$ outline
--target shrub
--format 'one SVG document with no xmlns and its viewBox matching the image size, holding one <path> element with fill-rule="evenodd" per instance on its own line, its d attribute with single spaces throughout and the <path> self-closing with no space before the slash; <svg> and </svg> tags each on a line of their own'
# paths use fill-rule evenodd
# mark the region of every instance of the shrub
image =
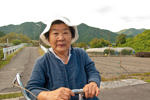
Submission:
<svg viewBox="0 0 150 100">
<path fill-rule="evenodd" d="M 33 40 L 31 41 L 33 46 L 39 46 L 39 41 L 35 40 Z M 44 46 L 45 46 L 45 45 L 44 44 Z"/>
<path fill-rule="evenodd" d="M 110 52 L 110 55 L 115 55 L 115 51 L 111 49 L 106 49 L 103 51 L 105 52 L 103 53 L 108 55 Z"/>
<path fill-rule="evenodd" d="M 132 54 L 132 50 L 123 49 L 121 52 L 122 55 L 131 55 Z"/>
<path fill-rule="evenodd" d="M 17 39 L 15 40 L 14 40 L 11 42 L 15 45 L 18 45 L 22 43 L 22 41 Z"/>
</svg>

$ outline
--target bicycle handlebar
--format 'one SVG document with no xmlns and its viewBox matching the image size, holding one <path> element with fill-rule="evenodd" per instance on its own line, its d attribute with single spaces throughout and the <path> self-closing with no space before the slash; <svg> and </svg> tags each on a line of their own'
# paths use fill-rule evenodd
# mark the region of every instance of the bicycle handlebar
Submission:
<svg viewBox="0 0 150 100">
<path fill-rule="evenodd" d="M 27 96 L 26 92 L 28 92 L 36 98 L 37 98 L 32 92 L 24 88 L 23 84 L 22 84 L 20 75 L 18 72 L 17 74 L 12 83 L 13 83 L 13 85 L 18 87 L 22 89 L 22 92 L 24 96 L 26 99 L 27 100 L 32 100 Z M 84 94 L 84 93 L 83 89 L 74 89 L 71 91 L 75 94 L 78 94 L 79 96 L 79 100 L 83 100 L 82 97 Z M 18 83 L 16 86 L 16 81 Z"/>
<path fill-rule="evenodd" d="M 76 94 L 83 94 L 84 93 L 83 89 L 73 89 L 72 92 Z"/>
</svg>

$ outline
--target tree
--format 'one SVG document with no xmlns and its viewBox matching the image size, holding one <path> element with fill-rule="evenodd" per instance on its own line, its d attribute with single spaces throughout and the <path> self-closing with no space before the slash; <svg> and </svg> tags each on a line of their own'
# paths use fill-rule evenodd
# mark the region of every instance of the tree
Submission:
<svg viewBox="0 0 150 100">
<path fill-rule="evenodd" d="M 17 39 L 12 41 L 13 45 L 20 45 L 18 44 L 22 43 L 22 41 Z"/>
<path fill-rule="evenodd" d="M 117 37 L 116 42 L 117 47 L 118 45 L 126 43 L 126 35 L 125 34 L 121 34 Z"/>
<path fill-rule="evenodd" d="M 139 34 L 134 37 L 130 38 L 127 38 L 126 43 L 119 46 L 126 47 L 130 47 L 134 49 L 136 53 L 137 52 L 150 52 L 150 30 L 145 30 L 143 33 Z"/>
<path fill-rule="evenodd" d="M 95 48 L 104 47 L 110 45 L 110 42 L 106 40 L 102 39 L 104 38 L 98 39 L 99 38 L 94 38 L 91 42 L 90 40 L 90 44 L 89 42 L 91 48 Z"/>
<path fill-rule="evenodd" d="M 8 34 L 6 34 L 6 35 L 1 37 L 0 39 L 0 43 L 6 43 L 8 38 L 10 44 L 11 43 L 13 42 L 11 41 L 18 39 L 16 40 L 20 40 L 24 43 L 28 43 L 32 40 L 30 38 L 25 35 L 21 34 L 17 34 L 17 33 L 12 32 Z"/>
</svg>

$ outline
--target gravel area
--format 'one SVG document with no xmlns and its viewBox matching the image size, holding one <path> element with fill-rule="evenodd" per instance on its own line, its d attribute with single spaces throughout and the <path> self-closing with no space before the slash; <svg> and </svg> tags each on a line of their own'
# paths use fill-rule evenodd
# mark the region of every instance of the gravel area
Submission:
<svg viewBox="0 0 150 100">
<path fill-rule="evenodd" d="M 129 56 L 127 57 L 91 57 L 91 58 L 95 63 L 96 66 L 99 71 L 100 71 L 101 75 L 102 76 L 106 78 L 110 78 L 117 77 L 123 74 L 127 74 L 140 73 L 150 72 L 150 58 L 135 57 Z"/>
</svg>

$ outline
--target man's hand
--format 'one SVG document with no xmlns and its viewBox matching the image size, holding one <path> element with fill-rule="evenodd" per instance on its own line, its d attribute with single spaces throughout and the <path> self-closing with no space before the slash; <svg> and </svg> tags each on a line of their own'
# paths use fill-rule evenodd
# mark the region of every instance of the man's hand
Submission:
<svg viewBox="0 0 150 100">
<path fill-rule="evenodd" d="M 59 88 L 53 91 L 44 91 L 40 92 L 40 93 L 37 98 L 39 99 L 37 100 L 69 100 L 71 96 L 75 96 L 75 95 L 71 90 L 67 88 L 62 87 L 60 88 Z"/>
<path fill-rule="evenodd" d="M 85 85 L 83 89 L 83 90 L 85 93 L 85 97 L 88 98 L 93 98 L 94 96 L 98 96 L 100 92 L 100 91 L 96 83 L 94 82 L 90 82 L 90 83 Z"/>
</svg>

